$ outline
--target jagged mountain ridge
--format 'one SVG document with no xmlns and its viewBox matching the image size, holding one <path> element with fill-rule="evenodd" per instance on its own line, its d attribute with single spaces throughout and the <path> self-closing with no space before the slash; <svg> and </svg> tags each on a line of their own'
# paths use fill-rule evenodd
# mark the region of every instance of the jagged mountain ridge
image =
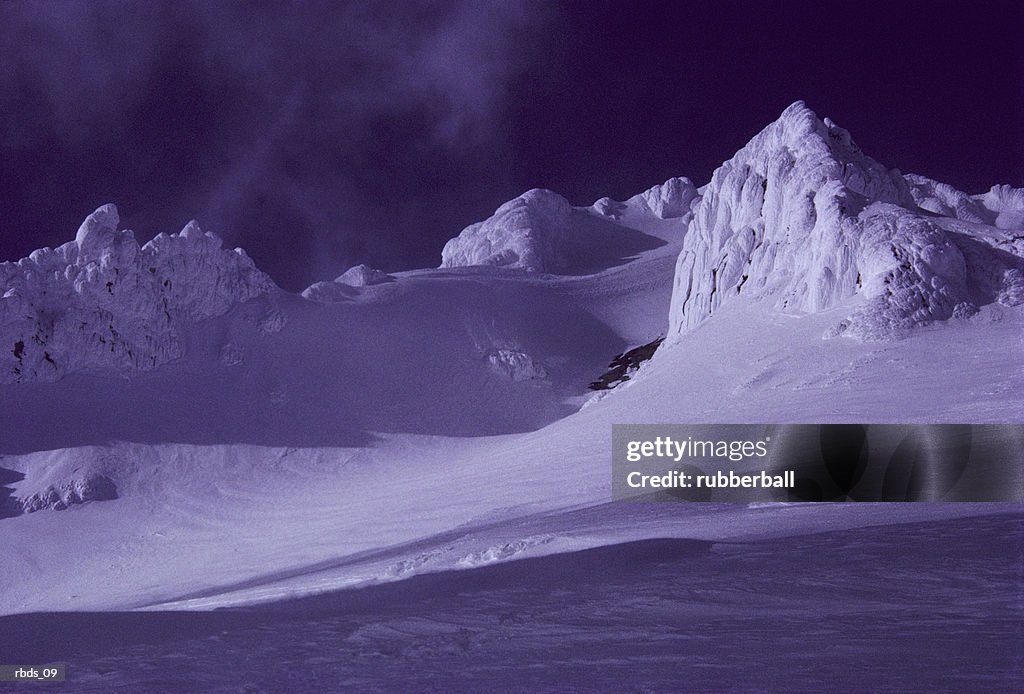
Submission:
<svg viewBox="0 0 1024 694">
<path fill-rule="evenodd" d="M 100 207 L 83 222 L 73 242 L 36 251 L 22 261 L 0 263 L 0 382 L 55 381 L 68 373 L 83 371 L 123 374 L 150 369 L 183 355 L 180 326 L 225 313 L 235 304 L 267 293 L 275 286 L 241 249 L 223 250 L 219 237 L 203 231 L 192 221 L 178 234 L 161 234 L 140 247 L 131 231 L 118 229 L 119 217 L 114 204 Z"/>
<path fill-rule="evenodd" d="M 828 332 L 867 340 L 887 339 L 919 324 L 971 315 L 984 303 L 1018 304 L 1024 299 L 1024 190 L 995 185 L 988 193 L 970 196 L 946 184 L 888 169 L 862 152 L 845 131 L 797 101 L 716 171 L 704 188 L 679 176 L 621 202 L 604 197 L 587 208 L 574 207 L 558 193 L 536 188 L 500 206 L 491 218 L 469 226 L 444 246 L 441 268 L 482 265 L 542 274 L 590 274 L 651 248 L 651 239 L 619 223 L 624 214 L 670 221 L 683 245 L 676 264 L 668 342 L 701 324 L 721 307 L 738 299 L 763 301 L 785 312 L 818 312 L 859 296 L 865 302 Z M 106 204 L 85 220 L 74 241 L 54 249 L 42 249 L 17 262 L 0 263 L 0 382 L 52 381 L 77 371 L 125 375 L 179 358 L 184 348 L 179 333 L 182 326 L 225 313 L 236 303 L 280 291 L 240 249 L 222 250 L 220 239 L 190 222 L 180 234 L 162 234 L 140 247 L 130 231 L 119 231 L 116 207 Z M 362 286 L 391 279 L 382 273 L 358 266 L 334 281 L 311 285 L 302 296 L 320 304 L 352 300 Z M 267 329 L 279 328 L 280 321 L 268 314 Z"/>
<path fill-rule="evenodd" d="M 1024 300 L 1024 234 L 1012 233 L 1024 228 L 1024 190 L 998 184 L 985 194 L 970 196 L 946 184 L 889 169 L 863 152 L 846 131 L 828 119 L 821 119 L 799 100 L 715 171 L 711 181 L 699 190 L 687 178 L 675 178 L 622 202 L 602 197 L 588 210 L 615 221 L 632 209 L 663 219 L 679 219 L 683 246 L 677 263 L 670 319 L 670 339 L 696 327 L 722 306 L 739 298 L 767 301 L 772 308 L 793 314 L 824 311 L 859 296 L 864 302 L 826 333 L 872 341 L 896 338 L 917 325 L 973 315 L 981 305 L 996 302 L 1013 306 Z M 564 249 L 570 243 L 581 243 L 569 218 L 584 211 L 551 191 L 533 190 L 500 207 L 491 218 L 468 227 L 444 247 L 442 267 L 485 265 L 557 274 L 565 272 Z M 954 221 L 983 225 L 989 229 L 946 223 Z"/>
</svg>

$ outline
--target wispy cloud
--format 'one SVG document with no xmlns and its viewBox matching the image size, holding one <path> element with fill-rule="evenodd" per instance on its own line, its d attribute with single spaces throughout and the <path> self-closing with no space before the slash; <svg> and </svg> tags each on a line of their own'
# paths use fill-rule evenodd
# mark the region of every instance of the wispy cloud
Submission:
<svg viewBox="0 0 1024 694">
<path fill-rule="evenodd" d="M 410 224 L 382 194 L 390 188 L 400 196 L 402 179 L 478 148 L 500 147 L 509 81 L 539 62 L 533 37 L 544 30 L 550 18 L 545 4 L 509 1 L 421 2 L 386 0 L 348 3 L 142 2 L 90 1 L 0 3 L 0 104 L 3 108 L 0 141 L 6 157 L 37 162 L 38 169 L 58 163 L 94 171 L 64 189 L 77 205 L 96 205 L 111 199 L 156 219 L 196 215 L 235 242 L 244 244 L 278 264 L 278 272 L 304 279 L 316 261 L 328 266 L 313 271 L 321 275 L 338 269 L 333 263 L 361 260 L 397 245 L 381 226 Z M 286 244 L 297 257 L 274 260 Z"/>
</svg>

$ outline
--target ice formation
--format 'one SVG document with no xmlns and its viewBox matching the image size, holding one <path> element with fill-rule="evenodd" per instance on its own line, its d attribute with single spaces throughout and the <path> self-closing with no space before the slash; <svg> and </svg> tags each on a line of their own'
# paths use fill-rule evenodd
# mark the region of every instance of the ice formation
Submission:
<svg viewBox="0 0 1024 694">
<path fill-rule="evenodd" d="M 871 340 L 891 338 L 910 327 L 973 312 L 977 304 L 992 301 L 1017 304 L 1024 294 L 1024 268 L 1019 257 L 1003 253 L 966 234 L 946 230 L 917 205 L 928 205 L 943 214 L 960 208 L 965 216 L 973 208 L 937 185 L 931 187 L 921 177 L 908 180 L 865 155 L 846 132 L 827 119 L 821 120 L 802 102 L 796 102 L 715 172 L 696 206 L 677 262 L 670 317 L 670 333 L 676 336 L 697 326 L 722 306 L 741 296 L 770 300 L 780 311 L 821 312 L 860 293 L 867 302 L 830 332 Z M 998 198 L 1005 209 L 1014 209 L 1015 192 L 999 190 L 988 204 Z"/>
<path fill-rule="evenodd" d="M 1024 190 L 998 184 L 984 194 L 970 195 L 930 178 L 891 171 L 863 153 L 844 130 L 797 102 L 716 170 L 710 183 L 699 190 L 688 178 L 676 177 L 622 202 L 603 197 L 590 208 L 574 209 L 560 194 L 534 188 L 499 207 L 492 217 L 468 227 L 443 248 L 441 268 L 482 265 L 553 274 L 590 274 L 629 260 L 652 245 L 616 221 L 625 215 L 678 220 L 685 237 L 676 265 L 670 315 L 669 343 L 739 297 L 758 300 L 785 312 L 819 312 L 856 297 L 862 300 L 828 334 L 882 340 L 931 321 L 970 316 L 986 303 L 1018 304 L 1024 300 Z M 119 230 L 116 207 L 105 204 L 85 220 L 72 243 L 36 251 L 20 261 L 0 263 L 0 382 L 54 381 L 71 372 L 129 374 L 165 363 L 184 354 L 181 326 L 228 312 L 233 305 L 270 292 L 275 286 L 240 249 L 222 250 L 220 239 L 191 222 L 177 235 L 162 234 L 140 247 L 131 231 Z M 355 299 L 359 288 L 392 280 L 387 273 L 359 264 L 332 281 L 313 284 L 302 295 L 315 302 L 330 303 Z M 263 334 L 282 330 L 285 316 L 270 305 L 258 326 Z"/>
<path fill-rule="evenodd" d="M 601 198 L 594 202 L 591 208 L 600 215 L 614 219 L 619 219 L 625 211 L 627 207 L 625 203 L 618 201 L 606 196 Z"/>
<path fill-rule="evenodd" d="M 1007 185 L 994 185 L 988 192 L 978 195 L 969 195 L 947 184 L 936 181 L 920 175 L 909 174 L 904 177 L 910 185 L 911 192 L 917 205 L 922 209 L 944 216 L 968 222 L 985 224 L 1006 230 L 1024 230 L 1024 189 L 1013 188 Z"/>
<path fill-rule="evenodd" d="M 147 370 L 183 354 L 179 326 L 225 313 L 235 304 L 269 292 L 274 285 L 241 249 L 224 250 L 218 237 L 202 231 L 193 220 L 178 234 L 161 234 L 140 247 L 131 231 L 118 229 L 119 218 L 115 206 L 108 203 L 89 215 L 78 230 L 75 240 L 53 249 L 44 248 L 19 261 L 0 263 L 0 382 L 54 381 L 71 372 L 88 371 L 126 375 L 136 370 Z"/>
<path fill-rule="evenodd" d="M 549 190 L 533 189 L 499 207 L 493 216 L 484 221 L 470 225 L 455 238 L 448 241 L 442 251 L 441 268 L 480 265 L 520 269 L 532 272 L 557 272 L 564 265 L 567 248 L 572 242 L 573 227 L 570 223 L 572 210 L 565 198 Z"/>
<path fill-rule="evenodd" d="M 915 174 L 909 174 L 904 177 L 908 184 L 916 205 L 920 208 L 940 215 L 970 222 L 992 224 L 995 216 L 981 201 L 949 185 Z"/>
<path fill-rule="evenodd" d="M 977 197 L 988 210 L 992 211 L 996 215 L 993 224 L 998 228 L 1012 230 L 1024 230 L 1024 188 L 1013 188 L 1008 185 L 995 185 L 988 192 Z"/>
<path fill-rule="evenodd" d="M 691 204 L 700 197 L 697 188 L 687 177 L 676 177 L 670 179 L 662 184 L 657 185 L 636 196 L 654 215 L 661 219 L 666 219 L 683 217 L 691 212 Z"/>
</svg>

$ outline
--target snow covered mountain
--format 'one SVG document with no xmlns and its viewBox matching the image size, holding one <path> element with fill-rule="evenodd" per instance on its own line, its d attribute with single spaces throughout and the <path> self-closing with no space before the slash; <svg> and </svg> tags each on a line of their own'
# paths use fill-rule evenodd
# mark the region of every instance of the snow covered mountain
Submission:
<svg viewBox="0 0 1024 694">
<path fill-rule="evenodd" d="M 630 199 L 627 204 L 642 201 L 652 213 L 660 219 L 679 218 L 687 217 L 692 211 L 693 204 L 700 198 L 699 192 L 690 179 L 683 177 L 675 177 L 662 184 L 657 185 Z"/>
<path fill-rule="evenodd" d="M 574 208 L 558 194 L 536 188 L 501 206 L 490 219 L 470 226 L 443 247 L 441 267 L 488 266 L 538 273 L 576 275 L 591 274 L 665 242 L 619 222 L 623 213 L 679 221 L 673 242 L 685 238 L 676 266 L 668 330 L 674 337 L 699 325 L 722 306 L 740 299 L 766 300 L 772 309 L 796 314 L 824 311 L 856 297 L 862 301 L 826 333 L 877 341 L 933 321 L 968 317 L 988 303 L 1015 305 L 1024 300 L 1024 190 L 997 185 L 983 195 L 969 196 L 946 184 L 889 170 L 863 153 L 844 130 L 797 102 L 715 172 L 710 183 L 699 191 L 688 178 L 674 178 L 621 203 L 606 198 L 589 208 Z M 224 314 L 234 305 L 272 292 L 273 284 L 240 249 L 222 251 L 219 239 L 190 222 L 180 234 L 162 234 L 140 248 L 130 231 L 118 231 L 116 207 L 106 204 L 84 221 L 73 243 L 37 251 L 17 263 L 0 263 L 0 343 L 11 346 L 0 353 L 0 382 L 54 381 L 71 372 L 126 374 L 149 369 L 183 356 L 180 326 Z M 358 265 L 331 282 L 316 283 L 302 295 L 321 304 L 352 300 L 359 288 L 389 280 L 387 274 Z M 277 319 L 271 314 L 266 326 L 273 331 Z"/>
<path fill-rule="evenodd" d="M 9 558 L 0 565 L 0 611 L 207 607 L 251 603 L 646 538 L 761 539 L 816 531 L 827 513 L 831 529 L 992 512 L 992 508 L 925 504 L 904 508 L 651 508 L 611 505 L 607 445 L 613 422 L 1019 422 L 1024 416 L 1024 234 L 1020 223 L 1022 191 L 998 186 L 976 197 L 932 181 L 891 171 L 860 151 L 847 133 L 797 102 L 720 168 L 705 187 L 679 177 L 630 198 L 577 208 L 552 191 L 530 190 L 447 243 L 440 268 L 385 274 L 358 267 L 295 296 L 279 289 L 240 251 L 229 251 L 195 225 L 140 246 L 106 205 L 88 218 L 72 242 L 0 268 L 0 400 L 11 404 L 0 432 L 0 537 Z M 588 391 L 616 355 L 668 337 L 635 377 L 610 391 Z"/>
<path fill-rule="evenodd" d="M 697 326 L 722 307 L 742 297 L 769 300 L 772 308 L 786 312 L 811 313 L 827 310 L 858 295 L 861 305 L 830 329 L 829 335 L 846 335 L 868 340 L 888 339 L 914 327 L 953 317 L 966 318 L 988 303 L 1016 305 L 1024 301 L 1024 271 L 1019 234 L 974 234 L 970 229 L 935 218 L 937 212 L 958 213 L 955 219 L 994 222 L 993 216 L 976 213 L 987 209 L 981 200 L 959 197 L 949 186 L 931 185 L 919 176 L 906 179 L 865 155 L 846 132 L 827 119 L 822 121 L 801 102 L 797 102 L 715 172 L 696 209 L 676 267 L 670 326 L 673 336 Z M 1000 193 L 1001 209 L 1016 209 L 1020 190 Z M 1012 220 L 1012 213 L 1000 213 L 1004 222 Z M 984 198 L 992 206 L 996 194 Z"/>
<path fill-rule="evenodd" d="M 119 217 L 114 204 L 101 206 L 82 223 L 74 240 L 55 249 L 44 248 L 15 263 L 0 263 L 0 346 L 0 382 L 56 381 L 68 373 L 84 371 L 120 375 L 153 368 L 184 355 L 181 325 L 221 315 L 235 304 L 267 293 L 274 286 L 241 249 L 222 250 L 220 238 L 204 232 L 192 221 L 178 234 L 160 234 L 140 248 L 131 231 L 118 230 Z"/>
<path fill-rule="evenodd" d="M 585 209 L 572 208 L 565 198 L 549 190 L 533 189 L 499 207 L 492 217 L 468 227 L 446 244 L 442 252 L 441 268 L 472 266 L 489 266 L 538 273 L 575 275 L 593 273 L 611 263 L 661 244 L 655 240 L 606 221 L 603 216 L 594 216 Z M 674 179 L 663 186 L 656 187 L 637 197 L 644 210 L 662 219 L 681 216 L 680 210 L 693 196 L 692 184 L 686 179 Z"/>
</svg>

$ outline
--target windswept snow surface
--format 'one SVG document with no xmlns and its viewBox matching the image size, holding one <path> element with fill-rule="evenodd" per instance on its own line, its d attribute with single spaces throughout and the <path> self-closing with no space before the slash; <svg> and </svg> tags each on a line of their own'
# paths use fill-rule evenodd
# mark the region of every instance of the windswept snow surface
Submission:
<svg viewBox="0 0 1024 694">
<path fill-rule="evenodd" d="M 769 542 L 715 543 L 693 540 L 649 540 L 421 576 L 412 579 L 254 608 L 195 612 L 70 613 L 8 617 L 1 622 L 18 639 L 0 637 L 5 653 L 18 662 L 44 662 L 57 656 L 66 662 L 74 691 L 95 693 L 178 692 L 470 691 L 474 692 L 673 691 L 1014 691 L 1020 689 L 1019 562 L 1021 518 L 1002 515 L 818 532 Z"/>
<path fill-rule="evenodd" d="M 498 632 L 530 647 L 582 639 L 593 647 L 581 668 L 617 667 L 615 639 L 636 640 L 636 618 L 662 623 L 658 614 L 705 615 L 710 643 L 737 645 L 728 639 L 749 607 L 740 595 L 754 590 L 755 632 L 776 625 L 785 639 L 803 639 L 822 613 L 823 598 L 800 606 L 749 581 L 773 556 L 809 592 L 829 581 L 839 631 L 818 634 L 849 660 L 872 641 L 843 641 L 842 626 L 855 610 L 895 610 L 887 600 L 858 602 L 860 581 L 920 581 L 919 602 L 894 617 L 899 630 L 943 620 L 946 613 L 921 596 L 967 599 L 956 584 L 969 565 L 903 574 L 879 564 L 889 531 L 925 543 L 952 533 L 951 556 L 972 556 L 971 529 L 989 529 L 1002 555 L 972 580 L 970 602 L 1008 645 L 990 655 L 1003 684 L 1020 604 L 1004 594 L 1021 572 L 1010 547 L 1021 517 L 1019 504 L 813 504 L 783 505 L 611 503 L 611 428 L 614 423 L 785 422 L 1024 422 L 1024 310 L 1015 284 L 1022 250 L 1013 232 L 990 216 L 938 213 L 956 202 L 949 191 L 889 171 L 859 151 L 847 134 L 797 103 L 717 172 L 699 192 L 684 178 L 627 200 L 578 209 L 550 191 L 530 191 L 449 243 L 440 269 L 397 273 L 388 281 L 324 282 L 296 297 L 274 287 L 241 253 L 220 250 L 218 240 L 192 229 L 139 248 L 104 207 L 86 223 L 83 240 L 0 269 L 4 294 L 0 335 L 25 342 L 20 377 L 8 353 L 0 396 L 7 407 L 0 433 L 0 613 L 188 609 L 249 606 L 432 575 L 435 589 L 456 595 L 476 575 L 497 606 L 522 599 L 527 617 L 497 617 Z M 564 621 L 535 619 L 548 598 L 506 592 L 525 574 L 495 569 L 515 560 L 542 561 L 568 577 L 580 551 L 608 547 L 608 562 L 629 563 L 636 544 L 653 540 L 699 549 L 620 585 L 595 564 L 598 595 L 622 594 L 636 614 L 600 603 L 622 631 L 587 616 L 587 595 L 564 586 Z M 408 589 L 387 599 L 418 599 L 413 620 L 385 620 L 369 592 L 343 592 L 375 615 L 346 636 L 359 654 L 412 642 L 471 653 L 480 627 L 436 616 L 475 602 Z M 670 338 L 630 381 L 600 395 L 587 390 L 615 355 L 668 334 Z M 800 579 L 800 538 L 826 532 L 834 567 Z M 119 667 L 151 656 L 100 652 L 58 639 L 86 665 L 108 655 Z M 123 336 L 109 357 L 95 345 L 100 316 Z M 44 378 L 38 336 L 69 364 Z M 337 623 L 321 624 L 312 649 L 330 648 Z M 61 494 L 98 485 L 109 493 L 65 502 Z M 671 598 L 670 573 L 690 575 L 685 591 Z M 998 216 L 1012 220 L 1014 192 L 1003 191 Z M 440 662 L 400 647 L 400 663 Z M 737 548 L 724 565 L 706 552 L 707 547 Z M 92 690 L 119 691 L 93 670 Z M 981 687 L 985 676 L 964 671 L 963 686 Z M 0 630 L 38 627 L 8 616 Z M 715 669 L 729 666 L 709 648 L 702 656 Z M 507 672 L 513 661 L 494 656 L 492 672 Z M 348 686 L 387 686 L 351 675 Z M 668 653 L 645 655 L 684 667 Z M 809 678 L 812 690 L 833 681 Z M 665 602 L 643 608 L 649 594 Z"/>
</svg>

